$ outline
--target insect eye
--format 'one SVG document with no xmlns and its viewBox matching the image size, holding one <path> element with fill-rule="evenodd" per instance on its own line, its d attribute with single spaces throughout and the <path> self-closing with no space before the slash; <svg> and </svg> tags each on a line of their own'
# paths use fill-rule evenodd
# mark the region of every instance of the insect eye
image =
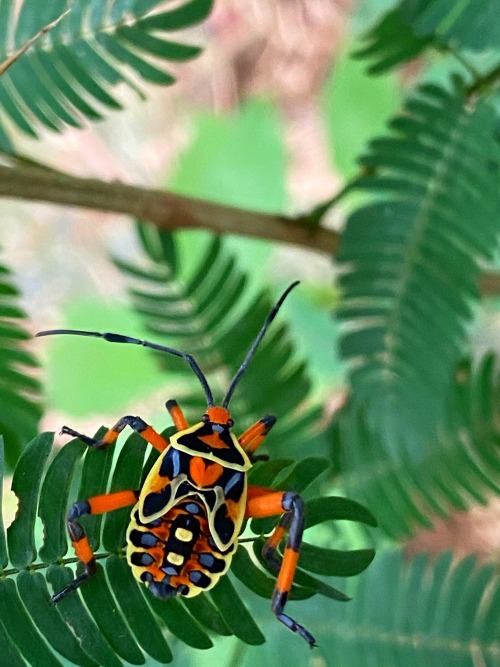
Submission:
<svg viewBox="0 0 500 667">
<path fill-rule="evenodd" d="M 233 425 L 234 427 L 234 420 L 231 418 L 230 417 L 227 421 L 227 425 L 230 429 Z"/>
<path fill-rule="evenodd" d="M 201 420 L 201 421 L 206 423 L 206 422 L 210 421 L 210 419 L 209 415 L 205 413 L 205 414 L 202 415 Z"/>
</svg>

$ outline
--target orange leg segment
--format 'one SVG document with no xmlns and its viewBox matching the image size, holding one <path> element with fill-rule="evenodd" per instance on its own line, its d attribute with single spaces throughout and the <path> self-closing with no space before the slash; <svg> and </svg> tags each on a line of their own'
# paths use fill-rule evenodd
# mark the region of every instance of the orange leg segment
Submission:
<svg viewBox="0 0 500 667">
<path fill-rule="evenodd" d="M 276 422 L 276 418 L 271 415 L 267 415 L 254 424 L 241 435 L 239 439 L 239 443 L 247 453 L 253 453 L 262 443 L 272 427 Z"/>
<path fill-rule="evenodd" d="M 176 401 L 172 399 L 166 402 L 166 407 L 178 432 L 179 431 L 185 430 L 189 425 L 184 415 L 182 410 Z"/>
<path fill-rule="evenodd" d="M 97 572 L 96 560 L 84 530 L 79 521 L 81 517 L 92 514 L 100 514 L 132 505 L 136 502 L 139 495 L 139 491 L 120 491 L 92 497 L 87 500 L 75 502 L 67 514 L 67 527 L 75 553 L 84 566 L 84 572 L 61 591 L 54 595 L 51 600 L 53 604 L 57 603 L 65 596 L 76 589 Z"/>
<path fill-rule="evenodd" d="M 62 426 L 61 433 L 76 437 L 90 447 L 98 449 L 104 449 L 115 443 L 120 433 L 126 426 L 130 427 L 140 435 L 157 450 L 162 452 L 169 446 L 169 442 L 143 420 L 137 416 L 128 415 L 123 417 L 98 440 L 80 433 L 66 426 Z"/>
<path fill-rule="evenodd" d="M 308 630 L 283 612 L 292 586 L 298 561 L 304 527 L 305 515 L 304 502 L 298 494 L 292 492 L 274 491 L 263 487 L 249 486 L 246 510 L 246 517 L 265 517 L 282 514 L 282 518 L 273 532 L 266 542 L 263 549 L 263 555 L 270 568 L 278 571 L 278 577 L 272 599 L 272 609 L 276 616 L 284 625 L 304 638 L 312 648 L 316 645 L 315 640 Z M 276 548 L 288 531 L 288 536 L 283 558 L 281 564 L 275 557 Z"/>
</svg>

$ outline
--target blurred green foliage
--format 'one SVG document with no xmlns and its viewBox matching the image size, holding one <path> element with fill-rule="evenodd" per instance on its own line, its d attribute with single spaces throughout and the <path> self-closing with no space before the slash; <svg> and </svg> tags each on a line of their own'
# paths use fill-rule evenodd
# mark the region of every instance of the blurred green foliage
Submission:
<svg viewBox="0 0 500 667">
<path fill-rule="evenodd" d="M 224 115 L 204 113 L 194 115 L 193 140 L 180 157 L 177 167 L 168 182 L 169 189 L 176 193 L 238 207 L 272 213 L 286 209 L 287 197 L 285 183 L 286 158 L 278 109 L 271 101 L 250 100 L 237 109 L 229 111 Z"/>
<path fill-rule="evenodd" d="M 103 345 L 102 341 L 90 339 L 84 341 L 65 337 L 59 337 L 47 341 L 46 388 L 48 405 L 59 411 L 75 417 L 85 417 L 97 414 L 120 414 L 126 408 L 151 393 L 165 382 L 165 377 L 158 368 L 153 359 L 140 348 Z M 75 299 L 66 306 L 63 325 L 67 328 L 108 331 L 144 338 L 147 333 L 138 316 L 130 307 L 122 304 L 105 304 L 97 299 Z"/>
<path fill-rule="evenodd" d="M 383 134 L 390 117 L 396 112 L 400 105 L 401 95 L 395 75 L 392 73 L 377 77 L 370 76 L 366 70 L 366 63 L 355 59 L 350 55 L 355 46 L 351 44 L 340 59 L 336 63 L 331 75 L 324 88 L 323 95 L 323 103 L 325 123 L 329 136 L 333 166 L 347 180 L 356 176 L 359 170 L 359 157 L 367 148 L 368 142 L 378 135 Z"/>
</svg>

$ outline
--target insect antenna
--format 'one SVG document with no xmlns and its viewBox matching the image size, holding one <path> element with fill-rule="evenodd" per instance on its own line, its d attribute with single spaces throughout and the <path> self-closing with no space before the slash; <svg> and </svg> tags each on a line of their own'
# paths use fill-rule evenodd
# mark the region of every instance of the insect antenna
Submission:
<svg viewBox="0 0 500 667">
<path fill-rule="evenodd" d="M 111 333 L 103 333 L 79 330 L 61 329 L 56 330 L 48 330 L 39 332 L 35 335 L 38 337 L 52 335 L 77 335 L 101 338 L 109 342 L 134 344 L 139 345 L 162 352 L 165 352 L 185 359 L 200 381 L 206 397 L 208 407 L 214 407 L 214 401 L 212 392 L 205 377 L 195 359 L 190 355 L 179 350 L 147 341 L 119 334 Z"/>
<path fill-rule="evenodd" d="M 277 314 L 284 301 L 293 288 L 297 286 L 301 281 L 295 281 L 289 286 L 281 296 L 268 315 L 263 325 L 251 346 L 244 360 L 232 380 L 221 407 L 227 408 L 237 385 L 245 371 L 247 370 L 249 363 L 255 353 L 267 330 Z"/>
</svg>

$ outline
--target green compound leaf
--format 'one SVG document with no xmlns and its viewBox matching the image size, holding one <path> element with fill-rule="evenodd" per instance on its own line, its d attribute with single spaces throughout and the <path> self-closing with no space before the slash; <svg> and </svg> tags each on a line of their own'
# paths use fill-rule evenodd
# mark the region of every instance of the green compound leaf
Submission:
<svg viewBox="0 0 500 667">
<path fill-rule="evenodd" d="M 39 124 L 54 131 L 61 131 L 66 125 L 80 127 L 84 118 L 99 119 L 107 108 L 118 109 L 122 106 L 114 95 L 114 88 L 119 84 L 128 85 L 142 96 L 136 79 L 161 85 L 171 85 L 176 79 L 163 67 L 170 62 L 181 62 L 191 59 L 200 53 L 200 47 L 175 42 L 168 38 L 173 32 L 193 26 L 206 18 L 212 9 L 212 0 L 185 0 L 174 9 L 165 8 L 165 3 L 157 1 L 146 2 L 142 0 L 99 2 L 84 0 L 66 0 L 47 3 L 36 0 L 24 0 L 17 14 L 18 4 L 3 1 L 0 7 L 0 63 L 57 18 L 62 19 L 37 39 L 25 53 L 5 71 L 0 80 L 0 148 L 7 151 L 12 148 L 3 113 L 26 134 L 37 137 Z M 62 16 L 68 8 L 69 14 Z"/>
<path fill-rule="evenodd" d="M 61 449 L 54 458 L 44 478 L 41 489 L 38 513 L 44 524 L 44 544 L 40 550 L 40 557 L 46 562 L 54 562 L 66 555 L 68 544 L 66 533 L 66 517 L 69 495 L 74 469 L 82 457 L 85 451 L 85 445 L 77 440 L 73 440 Z"/>
<path fill-rule="evenodd" d="M 53 439 L 53 434 L 46 433 L 36 437 L 24 450 L 15 470 L 12 483 L 12 488 L 18 499 L 18 509 L 14 520 L 7 530 L 7 535 L 10 560 L 16 568 L 24 568 L 35 560 L 37 553 L 35 541 L 35 521 L 37 512 L 38 498 L 44 467 L 51 450 Z"/>
<path fill-rule="evenodd" d="M 12 642 L 3 625 L 0 621 L 0 648 L 3 657 L 7 664 L 13 667 L 25 667 L 26 664 L 22 658 L 20 653 Z"/>
<path fill-rule="evenodd" d="M 360 48 L 353 54 L 355 58 L 372 60 L 368 68 L 368 72 L 375 75 L 379 74 L 416 57 L 429 45 L 433 42 L 431 36 L 418 36 L 404 19 L 404 14 L 399 7 L 384 16 L 379 23 L 364 36 L 365 45 Z"/>
<path fill-rule="evenodd" d="M 328 520 L 347 520 L 360 522 L 373 527 L 377 527 L 377 521 L 371 512 L 363 506 L 356 502 L 347 498 L 330 496 L 330 497 L 313 499 L 306 502 L 306 526 L 311 527 Z"/>
<path fill-rule="evenodd" d="M 497 18 L 500 7 L 496 0 L 464 0 L 459 3 L 451 3 L 446 0 L 404 0 L 392 10 L 383 16 L 377 25 L 370 29 L 364 38 L 365 44 L 355 53 L 355 57 L 372 60 L 368 71 L 373 74 L 378 74 L 401 64 L 420 55 L 429 46 L 433 46 L 439 50 L 488 52 L 490 50 L 497 49 L 500 37 L 500 29 Z"/>
<path fill-rule="evenodd" d="M 271 600 L 276 583 L 276 581 L 260 569 L 252 560 L 247 550 L 242 546 L 240 546 L 232 561 L 231 572 L 248 588 L 261 597 L 267 600 Z M 317 593 L 317 588 L 307 588 L 294 585 L 288 599 L 300 600 L 310 598 Z"/>
<path fill-rule="evenodd" d="M 161 600 L 148 595 L 148 602 L 153 610 L 171 632 L 188 646 L 199 649 L 207 649 L 212 648 L 213 644 L 207 633 L 203 630 L 200 624 L 189 612 L 182 604 L 181 601 L 173 599 L 166 601 Z"/>
<path fill-rule="evenodd" d="M 371 564 L 376 552 L 372 549 L 366 549 L 343 551 L 319 547 L 303 542 L 301 548 L 301 556 L 305 563 L 305 569 L 315 573 L 323 575 L 342 576 L 346 577 L 356 575 L 365 570 Z"/>
<path fill-rule="evenodd" d="M 235 635 L 244 642 L 251 645 L 255 645 L 262 644 L 266 639 L 256 624 L 252 616 L 238 595 L 228 576 L 221 578 L 215 588 L 210 591 L 209 595 L 219 610 L 224 620 Z"/>
<path fill-rule="evenodd" d="M 121 667 L 122 663 L 102 635 L 94 620 L 78 595 L 69 595 L 59 602 L 57 609 L 64 621 L 76 636 L 83 650 L 99 665 L 109 665 L 109 667 Z M 54 591 L 59 591 L 71 582 L 72 578 L 71 569 L 53 565 L 47 570 L 47 579 Z"/>
<path fill-rule="evenodd" d="M 223 619 L 219 611 L 207 596 L 200 595 L 192 598 L 183 599 L 183 603 L 189 611 L 193 617 L 197 619 L 200 624 L 209 630 L 223 636 L 229 636 L 233 634 L 230 629 Z"/>
<path fill-rule="evenodd" d="M 432 433 L 444 413 L 456 366 L 464 353 L 468 330 L 479 295 L 477 283 L 482 261 L 492 259 L 498 236 L 500 147 L 496 139 L 497 113 L 487 100 L 479 99 L 471 105 L 460 87 L 450 93 L 435 86 L 425 85 L 406 103 L 404 113 L 391 122 L 393 135 L 373 142 L 362 162 L 368 175 L 358 180 L 359 189 L 370 198 L 350 216 L 343 237 L 339 261 L 342 272 L 340 286 L 344 296 L 338 315 L 344 330 L 340 345 L 343 356 L 349 363 L 354 402 L 366 407 L 369 422 L 396 451 L 396 439 L 405 442 L 408 458 L 419 456 L 419 439 Z"/>
<path fill-rule="evenodd" d="M 3 408 L 0 412 L 0 432 L 4 437 L 5 454 L 8 467 L 12 468 L 19 456 L 22 446 L 36 434 L 41 412 L 40 399 L 41 389 L 40 384 L 33 374 L 38 364 L 34 355 L 25 348 L 25 343 L 30 337 L 22 325 L 25 315 L 18 303 L 20 294 L 13 284 L 10 273 L 6 267 L 0 264 L 0 404 Z"/>
<path fill-rule="evenodd" d="M 111 555 L 106 562 L 106 571 L 109 578 L 112 590 L 138 643 L 144 651 L 161 663 L 167 663 L 172 662 L 173 656 L 170 648 L 162 633 L 161 629 L 155 618 L 151 609 L 141 591 L 137 582 L 133 577 L 130 569 L 125 559 Z"/>
<path fill-rule="evenodd" d="M 487 504 L 492 493 L 497 495 L 500 490 L 500 476 L 498 462 L 500 439 L 498 405 L 499 378 L 497 362 L 493 355 L 486 355 L 475 368 L 463 363 L 458 370 L 444 417 L 435 433 L 421 439 L 417 456 L 409 456 L 402 439 L 385 439 L 369 425 L 365 411 L 354 405 L 347 406 L 340 415 L 336 433 L 335 446 L 343 455 L 342 487 L 346 494 L 374 509 L 381 529 L 394 538 L 410 537 L 420 527 L 430 528 L 435 519 L 448 517 L 453 510 L 466 510 L 474 503 Z"/>
<path fill-rule="evenodd" d="M 102 571 L 81 588 L 81 594 L 88 609 L 103 637 L 118 656 L 130 663 L 139 665 L 145 662 L 144 653 L 137 644 L 131 630 L 126 621 L 124 613 L 119 607 L 110 587 L 109 582 Z"/>
<path fill-rule="evenodd" d="M 97 663 L 88 656 L 81 648 L 75 636 L 64 622 L 57 610 L 49 601 L 50 597 L 46 581 L 41 573 L 24 571 L 19 573 L 16 581 L 20 597 L 24 600 L 29 600 L 29 612 L 35 625 L 53 648 L 64 657 L 83 667 L 94 667 Z"/>
<path fill-rule="evenodd" d="M 15 583 L 11 578 L 0 581 L 0 616 L 2 624 L 11 641 L 31 666 L 36 667 L 61 667 L 61 663 L 50 650 L 46 644 L 22 602 Z"/>
<path fill-rule="evenodd" d="M 299 566 L 303 564 L 299 560 L 299 565 L 294 578 L 294 590 L 300 586 L 304 590 L 313 590 L 318 594 L 333 600 L 342 601 L 349 601 L 351 598 L 328 584 L 307 573 Z M 262 553 L 266 540 L 262 537 L 258 537 L 253 544 L 253 552 L 256 559 L 266 571 L 269 571 L 268 565 L 264 559 Z M 274 576 L 277 573 L 273 572 Z"/>
<path fill-rule="evenodd" d="M 334 664 L 356 667 L 369 661 L 376 665 L 392 665 L 452 664 L 458 667 L 473 667 L 479 658 L 485 665 L 496 665 L 498 654 L 498 620 L 500 612 L 500 599 L 497 574 L 492 566 L 480 566 L 472 556 L 459 561 L 447 552 L 433 561 L 422 553 L 408 562 L 401 552 L 381 554 L 365 574 L 357 580 L 353 599 L 348 605 L 334 606 L 318 638 L 320 645 L 324 647 Z"/>
</svg>

